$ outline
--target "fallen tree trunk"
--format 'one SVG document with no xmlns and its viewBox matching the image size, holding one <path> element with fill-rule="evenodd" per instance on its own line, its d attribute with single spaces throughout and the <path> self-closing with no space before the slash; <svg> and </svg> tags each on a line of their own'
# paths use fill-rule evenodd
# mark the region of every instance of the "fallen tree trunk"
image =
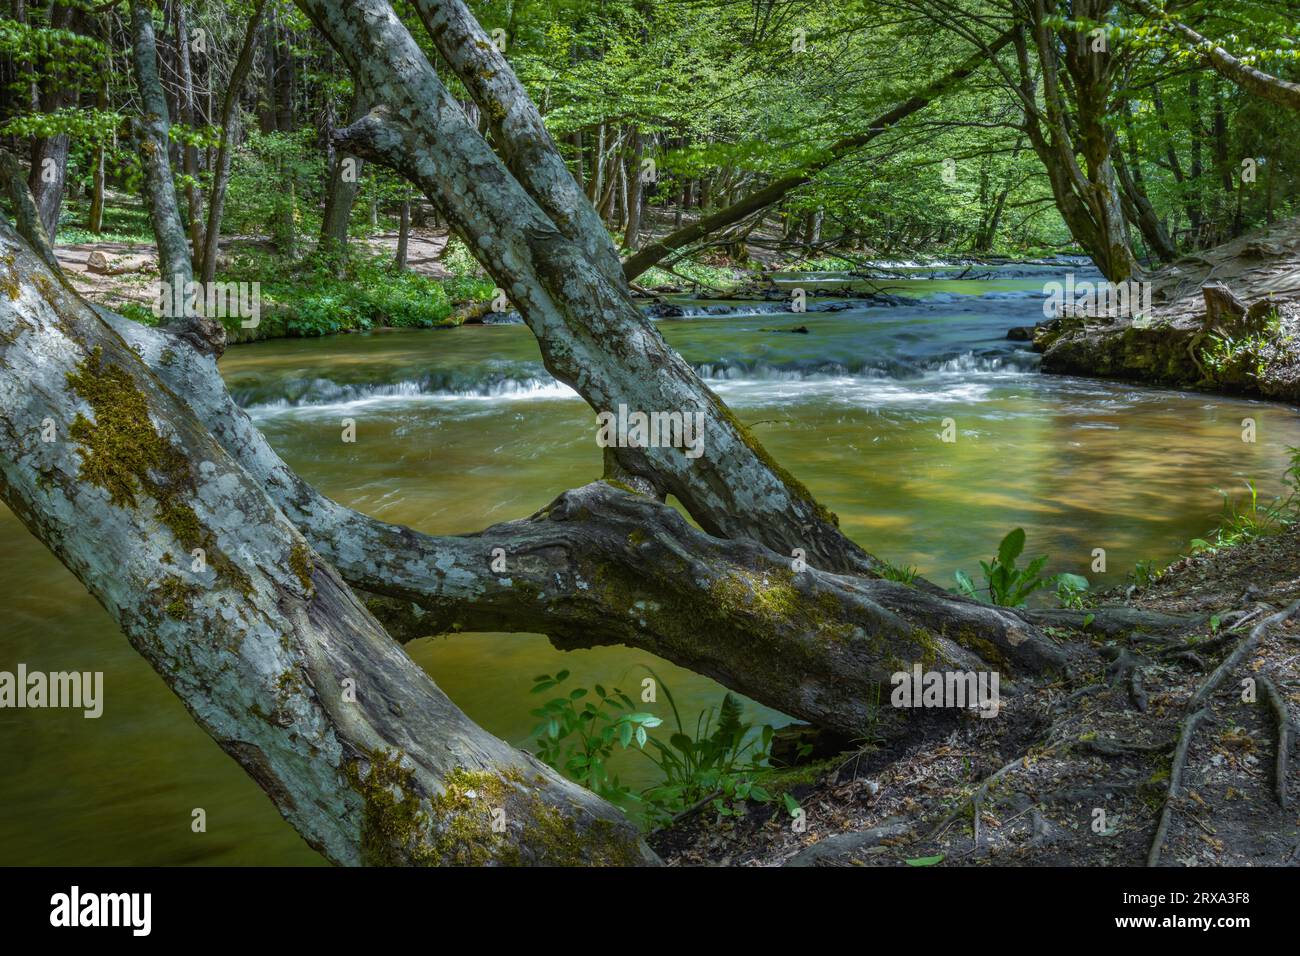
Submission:
<svg viewBox="0 0 1300 956">
<path fill-rule="evenodd" d="M 86 265 L 86 271 L 96 275 L 115 276 L 149 271 L 156 266 L 156 260 L 149 256 L 124 257 L 111 260 L 103 251 L 95 250 L 88 255 Z"/>
<path fill-rule="evenodd" d="M 93 310 L 59 283 L 8 226 L 0 226 L 0 247 L 9 295 L 0 296 L 0 497 L 88 588 L 204 728 L 266 792 L 308 843 L 336 864 L 627 863 L 652 859 L 621 812 L 474 725 L 402 651 L 258 485 Z M 171 339 L 177 352 L 192 351 L 180 336 Z"/>
</svg>

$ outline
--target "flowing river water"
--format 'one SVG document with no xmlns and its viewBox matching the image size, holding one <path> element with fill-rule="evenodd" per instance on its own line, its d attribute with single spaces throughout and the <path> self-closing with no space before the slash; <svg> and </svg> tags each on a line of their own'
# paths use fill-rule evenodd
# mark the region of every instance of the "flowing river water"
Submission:
<svg viewBox="0 0 1300 956">
<path fill-rule="evenodd" d="M 1049 570 L 1080 572 L 1102 586 L 1118 583 L 1139 560 L 1169 561 L 1213 526 L 1222 488 L 1237 493 L 1253 478 L 1266 499 L 1278 492 L 1289 445 L 1300 445 L 1300 421 L 1292 407 L 1115 383 L 1040 375 L 1027 345 L 1005 340 L 1006 329 L 1041 319 L 1043 281 L 1061 276 L 1058 266 L 1012 268 L 982 279 L 902 279 L 888 284 L 912 303 L 893 307 L 815 298 L 806 314 L 781 313 L 782 306 L 682 302 L 685 316 L 658 321 L 664 335 L 754 430 L 771 452 L 840 516 L 842 529 L 874 553 L 951 586 L 956 568 L 976 572 L 1004 533 L 1019 524 L 1028 532 L 1027 554 L 1050 554 Z M 498 324 L 447 331 L 391 332 L 233 347 L 221 363 L 229 387 L 289 463 L 327 495 L 378 517 L 435 533 L 463 532 L 532 513 L 565 489 L 599 477 L 594 415 L 572 391 L 547 376 L 530 333 L 520 324 Z M 205 735 L 79 584 L 7 511 L 0 510 L 0 669 L 103 671 L 104 716 L 86 720 L 79 711 L 0 710 L 0 859 L 15 864 L 319 863 L 250 779 Z M 541 698 L 528 693 L 534 675 L 568 668 L 571 686 L 617 685 L 635 696 L 648 664 L 666 680 L 685 715 L 718 703 L 722 687 L 635 650 L 618 647 L 561 653 L 538 635 L 464 634 L 418 641 L 407 650 L 472 718 L 510 742 L 525 745 Z M 617 766 L 625 783 L 650 784 L 649 762 L 629 753 Z M 750 703 L 748 716 L 780 724 L 787 719 Z M 345 417 L 356 421 L 356 443 L 340 440 Z M 789 279 L 787 285 L 830 286 L 828 277 Z M 1106 551 L 1107 573 L 1090 570 L 1096 548 Z M 190 829 L 195 808 L 206 811 L 206 833 Z M 1256 422 L 1256 441 L 1242 441 L 1245 418 Z M 946 419 L 952 419 L 956 442 L 941 441 Z"/>
</svg>

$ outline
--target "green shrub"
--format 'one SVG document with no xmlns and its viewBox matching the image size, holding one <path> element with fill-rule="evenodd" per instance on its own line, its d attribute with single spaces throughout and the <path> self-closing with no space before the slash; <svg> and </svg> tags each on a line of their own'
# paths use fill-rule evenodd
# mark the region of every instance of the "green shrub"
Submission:
<svg viewBox="0 0 1300 956">
<path fill-rule="evenodd" d="M 980 599 L 980 592 L 986 593 L 991 604 L 1013 607 L 1023 607 L 1029 596 L 1041 589 L 1057 587 L 1059 598 L 1082 601 L 1077 594 L 1087 588 L 1087 580 L 1071 573 L 1045 577 L 1041 573 L 1049 558 L 1044 554 L 1031 560 L 1025 568 L 1017 568 L 1016 561 L 1024 549 L 1026 538 L 1023 528 L 1016 528 L 1007 534 L 999 544 L 996 557 L 990 562 L 980 562 L 985 582 L 984 588 L 977 588 L 968 574 L 960 570 L 955 573 L 959 592 L 973 599 Z"/>
<path fill-rule="evenodd" d="M 668 701 L 676 726 L 666 742 L 648 733 L 662 724 L 662 718 L 636 709 L 631 699 L 617 688 L 575 688 L 531 711 L 540 721 L 532 731 L 537 756 L 553 768 L 628 810 L 635 809 L 648 826 L 668 822 L 679 812 L 708 802 L 720 817 L 741 814 L 746 801 L 769 802 L 773 796 L 756 781 L 759 772 L 766 769 L 774 730 L 769 724 L 759 728 L 744 720 L 743 704 L 729 692 L 717 707 L 701 712 L 688 733 L 669 687 L 649 670 Z M 633 745 L 659 768 L 662 781 L 637 793 L 608 771 L 608 762 L 618 746 L 628 750 Z M 569 678 L 568 670 L 534 678 L 533 694 L 556 688 Z M 799 806 L 792 798 L 784 801 L 792 814 Z"/>
</svg>

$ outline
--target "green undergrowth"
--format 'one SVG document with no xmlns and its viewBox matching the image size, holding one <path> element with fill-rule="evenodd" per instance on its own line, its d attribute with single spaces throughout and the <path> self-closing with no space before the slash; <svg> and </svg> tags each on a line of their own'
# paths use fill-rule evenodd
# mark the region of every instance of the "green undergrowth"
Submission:
<svg viewBox="0 0 1300 956">
<path fill-rule="evenodd" d="M 416 329 L 451 327 L 458 324 L 457 307 L 464 303 L 490 300 L 495 284 L 467 269 L 443 280 L 409 270 L 395 271 L 388 255 L 339 257 L 313 254 L 295 261 L 259 250 L 244 250 L 215 279 L 215 283 L 257 283 L 259 298 L 258 325 L 244 329 L 241 317 L 234 315 L 221 318 L 231 342 L 290 337 L 310 337 L 383 328 Z M 153 327 L 163 322 L 148 303 L 113 304 L 120 315 Z M 59 242 L 96 241 L 95 237 L 79 235 L 72 229 Z M 111 240 L 107 232 L 97 240 Z"/>
<path fill-rule="evenodd" d="M 567 688 L 531 712 L 540 721 L 532 731 L 532 749 L 545 763 L 614 803 L 645 828 L 669 825 L 678 814 L 705 806 L 718 818 L 744 816 L 750 803 L 781 803 L 792 814 L 799 806 L 787 792 L 790 785 L 767 788 L 788 773 L 803 772 L 802 766 L 791 770 L 771 768 L 770 757 L 774 728 L 770 725 L 757 726 L 744 719 L 744 704 L 730 693 L 691 720 L 684 720 L 669 687 L 648 667 L 648 684 L 664 694 L 673 723 L 640 708 L 622 690 L 602 686 Z M 622 783 L 608 766 L 617 749 L 638 752 L 656 766 L 658 782 L 639 791 Z M 568 670 L 536 677 L 531 692 L 538 694 L 561 688 L 569 678 Z"/>
</svg>

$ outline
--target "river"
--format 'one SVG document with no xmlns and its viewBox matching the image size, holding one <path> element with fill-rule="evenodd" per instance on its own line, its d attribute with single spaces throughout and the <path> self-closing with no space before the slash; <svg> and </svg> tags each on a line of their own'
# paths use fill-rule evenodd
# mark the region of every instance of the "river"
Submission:
<svg viewBox="0 0 1300 956">
<path fill-rule="evenodd" d="M 1300 445 L 1300 421 L 1292 407 L 1099 381 L 1042 376 L 1027 345 L 1005 340 L 1006 329 L 1041 319 L 1043 281 L 1061 276 L 1058 266 L 1011 268 L 982 279 L 900 279 L 887 283 L 912 303 L 893 307 L 814 299 L 806 314 L 781 313 L 782 306 L 682 302 L 686 317 L 659 320 L 662 332 L 784 464 L 840 516 L 842 529 L 874 553 L 951 586 L 955 568 L 975 572 L 1007 530 L 1025 527 L 1029 554 L 1050 554 L 1049 570 L 1082 573 L 1102 586 L 1122 581 L 1138 560 L 1168 561 L 1214 524 L 1222 489 L 1237 491 L 1254 478 L 1266 498 L 1278 492 L 1289 445 Z M 221 362 L 226 382 L 289 463 L 324 492 L 372 515 L 435 533 L 462 532 L 534 512 L 563 490 L 600 476 L 594 414 L 566 387 L 549 379 L 527 328 L 507 323 L 446 331 L 388 332 L 235 346 Z M 0 842 L 5 862 L 35 864 L 320 863 L 243 772 L 210 741 L 79 584 L 6 510 L 0 516 L 0 669 L 104 671 L 104 716 L 88 721 L 77 711 L 0 710 Z M 528 694 L 532 676 L 568 667 L 571 686 L 612 685 L 634 692 L 650 664 L 665 678 L 686 714 L 719 701 L 721 687 L 635 650 L 607 647 L 561 654 L 537 635 L 464 634 L 415 642 L 408 651 L 475 720 L 512 743 L 525 744 L 539 698 Z M 649 783 L 648 762 L 628 754 L 618 765 L 625 782 Z M 786 718 L 750 704 L 749 716 L 781 724 Z M 345 417 L 356 421 L 356 443 L 340 440 Z M 191 813 L 206 811 L 207 832 L 191 832 Z M 1090 571 L 1096 548 L 1106 551 L 1107 573 Z M 787 285 L 831 285 L 830 276 L 787 280 Z M 1241 440 L 1246 417 L 1256 422 L 1256 442 Z M 940 440 L 948 418 L 957 441 Z"/>
</svg>

